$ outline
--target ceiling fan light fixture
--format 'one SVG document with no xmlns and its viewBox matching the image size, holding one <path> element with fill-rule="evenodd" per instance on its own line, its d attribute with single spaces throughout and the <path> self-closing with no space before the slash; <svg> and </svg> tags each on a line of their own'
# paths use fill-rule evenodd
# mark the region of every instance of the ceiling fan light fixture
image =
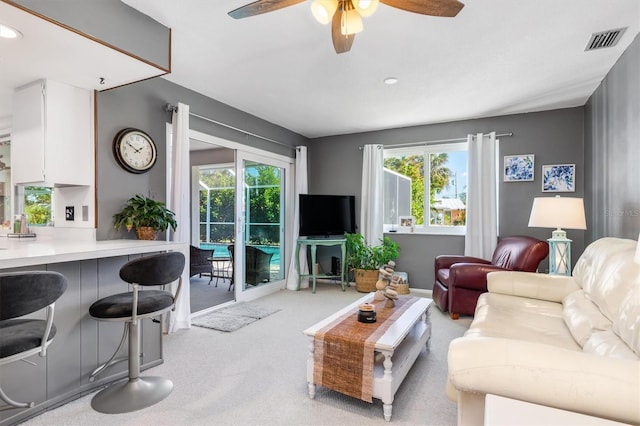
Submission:
<svg viewBox="0 0 640 426">
<path fill-rule="evenodd" d="M 356 9 L 351 5 L 351 2 L 347 2 L 352 6 L 349 8 L 345 8 L 345 10 L 341 17 L 341 35 L 349 35 L 358 33 L 363 30 L 363 26 L 362 19 L 360 15 Z"/>
<path fill-rule="evenodd" d="M 368 17 L 372 15 L 376 10 L 379 4 L 379 0 L 352 0 L 353 4 L 355 8 L 362 17 Z"/>
<path fill-rule="evenodd" d="M 331 22 L 333 16 L 338 6 L 338 0 L 314 0 L 311 5 L 311 10 L 314 17 L 319 23 L 325 25 Z"/>
</svg>

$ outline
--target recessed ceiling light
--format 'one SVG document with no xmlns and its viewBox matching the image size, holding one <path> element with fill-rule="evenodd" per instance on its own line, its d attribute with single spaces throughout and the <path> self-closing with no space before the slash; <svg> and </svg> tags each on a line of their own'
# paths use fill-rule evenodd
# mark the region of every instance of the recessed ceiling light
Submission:
<svg viewBox="0 0 640 426">
<path fill-rule="evenodd" d="M 22 34 L 17 30 L 9 26 L 4 24 L 0 24 L 0 38 L 7 39 L 18 39 L 22 37 Z"/>
<path fill-rule="evenodd" d="M 383 80 L 385 84 L 390 85 L 396 84 L 398 82 L 398 78 L 394 77 L 388 77 Z"/>
</svg>

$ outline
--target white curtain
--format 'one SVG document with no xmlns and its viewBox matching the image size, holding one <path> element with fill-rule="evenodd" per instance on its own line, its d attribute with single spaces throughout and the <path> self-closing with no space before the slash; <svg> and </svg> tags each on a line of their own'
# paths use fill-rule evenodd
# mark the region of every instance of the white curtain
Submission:
<svg viewBox="0 0 640 426">
<path fill-rule="evenodd" d="M 191 232 L 190 220 L 189 147 L 189 105 L 178 103 L 177 107 L 172 116 L 172 126 L 171 161 L 168 172 L 170 180 L 170 187 L 166 197 L 168 205 L 175 215 L 178 226 L 175 232 L 170 237 L 172 241 L 176 241 L 189 243 Z M 175 310 L 169 317 L 168 331 L 173 332 L 183 328 L 190 328 L 190 301 L 189 270 L 189 253 L 187 250 L 185 268 L 182 275 L 182 284 L 181 293 L 177 301 Z"/>
<path fill-rule="evenodd" d="M 291 246 L 293 249 L 287 277 L 287 289 L 293 290 L 297 289 L 299 275 L 296 266 L 296 248 L 299 231 L 299 194 L 306 194 L 308 190 L 307 149 L 305 146 L 298 146 L 296 150 L 295 177 L 294 192 L 294 216 Z M 303 270 L 303 274 L 308 274 L 308 268 L 306 258 L 306 246 L 302 246 L 299 255 L 300 266 Z M 306 278 L 301 284 L 301 288 L 308 288 L 309 284 Z"/>
<path fill-rule="evenodd" d="M 497 164 L 495 131 L 486 136 L 480 133 L 475 136 L 468 134 L 468 183 L 465 255 L 478 257 L 490 260 L 497 243 Z"/>
<path fill-rule="evenodd" d="M 360 222 L 360 232 L 365 238 L 370 245 L 378 245 L 383 237 L 383 185 L 384 174 L 383 149 L 382 145 L 365 145 L 363 149 L 363 163 Z"/>
</svg>

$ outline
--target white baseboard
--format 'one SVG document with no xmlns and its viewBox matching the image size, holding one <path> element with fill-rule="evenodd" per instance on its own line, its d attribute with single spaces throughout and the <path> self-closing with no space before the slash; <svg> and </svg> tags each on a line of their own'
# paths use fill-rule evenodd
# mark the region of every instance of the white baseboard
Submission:
<svg viewBox="0 0 640 426">
<path fill-rule="evenodd" d="M 432 290 L 424 289 L 410 288 L 410 293 L 422 296 L 422 297 L 431 298 L 432 298 Z"/>
</svg>

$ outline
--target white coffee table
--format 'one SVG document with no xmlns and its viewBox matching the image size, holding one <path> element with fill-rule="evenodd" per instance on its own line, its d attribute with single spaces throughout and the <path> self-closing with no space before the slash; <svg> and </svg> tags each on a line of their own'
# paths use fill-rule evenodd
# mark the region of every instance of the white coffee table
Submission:
<svg viewBox="0 0 640 426">
<path fill-rule="evenodd" d="M 383 402 L 383 412 L 385 420 L 390 421 L 392 413 L 392 404 L 397 390 L 420 353 L 423 346 L 428 345 L 431 334 L 430 309 L 433 300 L 425 298 L 420 298 L 405 311 L 395 322 L 378 340 L 374 345 L 375 351 L 381 353 L 384 357 L 383 362 L 374 362 L 373 397 L 379 399 Z M 336 313 L 308 328 L 304 332 L 311 339 L 309 347 L 310 351 L 307 363 L 307 376 L 309 396 L 314 399 L 316 391 L 316 386 L 313 381 L 314 377 L 314 339 L 316 332 L 343 315 L 351 311 L 356 312 L 359 305 L 372 299 L 374 292 L 364 296 Z"/>
</svg>

